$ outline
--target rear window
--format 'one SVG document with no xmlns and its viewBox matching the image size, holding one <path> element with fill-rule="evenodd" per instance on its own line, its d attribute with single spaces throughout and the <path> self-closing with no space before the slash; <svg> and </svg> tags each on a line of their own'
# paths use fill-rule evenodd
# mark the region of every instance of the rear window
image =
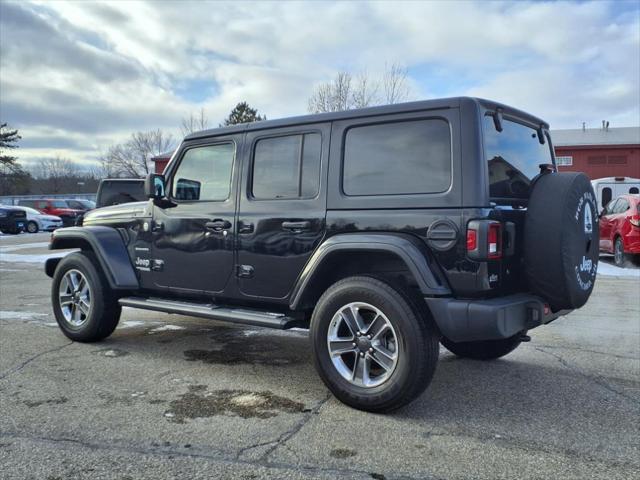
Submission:
<svg viewBox="0 0 640 480">
<path fill-rule="evenodd" d="M 445 192 L 451 185 L 451 138 L 449 124 L 443 119 L 427 119 L 425 120 L 409 121 L 353 127 L 348 130 L 345 137 L 343 171 L 343 191 L 348 196 L 423 194 Z"/>
<path fill-rule="evenodd" d="M 549 141 L 545 138 L 545 144 L 540 143 L 536 129 L 503 118 L 502 124 L 503 128 L 502 133 L 496 130 L 492 116 L 486 115 L 484 119 L 484 148 L 489 170 L 490 198 L 495 199 L 525 199 L 529 197 L 531 180 L 540 173 L 540 164 L 553 164 Z"/>
<path fill-rule="evenodd" d="M 145 200 L 144 189 L 144 182 L 141 180 L 137 181 L 103 181 L 100 185 L 97 197 L 96 205 L 100 207 L 118 204 Z"/>
</svg>

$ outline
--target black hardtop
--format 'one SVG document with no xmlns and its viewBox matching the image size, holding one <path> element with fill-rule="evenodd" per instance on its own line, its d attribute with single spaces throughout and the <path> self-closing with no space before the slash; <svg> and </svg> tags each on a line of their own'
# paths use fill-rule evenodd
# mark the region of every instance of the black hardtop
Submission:
<svg viewBox="0 0 640 480">
<path fill-rule="evenodd" d="M 452 98 L 434 99 L 410 102 L 348 110 L 344 111 L 313 114 L 247 123 L 210 129 L 192 133 L 185 137 L 185 141 L 228 134 L 239 133 L 275 128 L 351 119 L 356 118 L 414 112 L 429 110 L 438 110 L 452 108 L 458 108 L 464 103 L 488 110 L 502 109 L 505 114 L 522 119 L 533 125 L 548 129 L 549 125 L 543 120 L 523 111 L 495 101 L 472 97 L 450 97 Z"/>
</svg>

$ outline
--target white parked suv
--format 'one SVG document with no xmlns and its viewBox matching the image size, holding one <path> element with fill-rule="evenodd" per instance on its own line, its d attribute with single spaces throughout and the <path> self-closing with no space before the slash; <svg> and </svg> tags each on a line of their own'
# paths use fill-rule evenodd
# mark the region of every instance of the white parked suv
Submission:
<svg viewBox="0 0 640 480">
<path fill-rule="evenodd" d="M 25 211 L 27 217 L 27 221 L 25 229 L 28 233 L 36 233 L 41 230 L 44 231 L 52 231 L 63 226 L 63 222 L 60 217 L 52 215 L 44 214 L 30 207 L 18 206 L 13 207 Z"/>
</svg>

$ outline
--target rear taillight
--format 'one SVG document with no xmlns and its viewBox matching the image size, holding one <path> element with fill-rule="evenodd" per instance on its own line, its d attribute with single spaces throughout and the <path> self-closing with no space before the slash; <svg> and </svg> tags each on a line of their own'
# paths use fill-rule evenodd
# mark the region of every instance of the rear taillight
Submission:
<svg viewBox="0 0 640 480">
<path fill-rule="evenodd" d="M 492 259 L 496 259 L 501 258 L 502 254 L 501 235 L 501 224 L 497 222 L 492 222 L 489 226 L 487 234 L 488 258 Z"/>
<path fill-rule="evenodd" d="M 477 231 L 473 229 L 468 229 L 467 231 L 466 246 L 468 252 L 476 251 L 477 247 Z"/>
<path fill-rule="evenodd" d="M 468 225 L 466 239 L 466 248 L 469 258 L 480 261 L 499 259 L 502 257 L 503 250 L 502 239 L 502 226 L 500 222 L 489 220 L 471 220 Z"/>
<path fill-rule="evenodd" d="M 632 225 L 636 227 L 640 228 L 640 215 L 634 215 L 630 217 L 628 217 L 628 218 L 631 224 Z"/>
</svg>

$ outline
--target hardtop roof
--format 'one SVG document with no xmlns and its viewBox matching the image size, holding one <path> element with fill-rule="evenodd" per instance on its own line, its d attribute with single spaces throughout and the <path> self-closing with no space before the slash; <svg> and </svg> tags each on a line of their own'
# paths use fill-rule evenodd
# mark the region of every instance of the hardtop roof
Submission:
<svg viewBox="0 0 640 480">
<path fill-rule="evenodd" d="M 494 101 L 472 97 L 454 97 L 447 98 L 417 101 L 334 112 L 322 113 L 245 123 L 195 132 L 186 136 L 184 140 L 190 140 L 200 138 L 236 133 L 281 127 L 333 121 L 370 116 L 386 115 L 436 109 L 457 108 L 464 102 L 471 102 L 488 109 L 502 108 L 506 113 L 519 117 L 524 118 L 533 123 L 541 125 L 545 128 L 549 128 L 548 124 L 542 120 L 530 114 L 512 107 Z"/>
</svg>

